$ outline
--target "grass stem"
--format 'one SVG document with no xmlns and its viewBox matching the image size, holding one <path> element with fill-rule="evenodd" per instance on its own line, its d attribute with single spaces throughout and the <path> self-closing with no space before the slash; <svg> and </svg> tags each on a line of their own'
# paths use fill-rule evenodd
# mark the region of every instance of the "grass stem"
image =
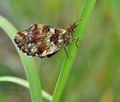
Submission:
<svg viewBox="0 0 120 102">
<path fill-rule="evenodd" d="M 77 52 L 77 48 L 75 44 L 77 42 L 73 41 L 73 43 L 71 43 L 69 47 L 68 52 L 69 57 L 66 57 L 64 60 L 60 73 L 58 78 L 57 83 L 55 87 L 55 90 L 54 90 L 52 102 L 59 102 L 60 100 L 60 98 L 62 94 L 67 81 L 69 77 L 70 71 L 71 73 L 72 66 L 74 62 Z M 80 17 L 77 22 L 77 27 L 75 33 L 74 32 L 75 38 L 79 38 L 81 40 L 82 37 L 85 31 L 86 26 L 91 15 L 95 4 L 96 0 L 86 0 L 84 7 L 82 11 L 82 13 Z"/>
</svg>

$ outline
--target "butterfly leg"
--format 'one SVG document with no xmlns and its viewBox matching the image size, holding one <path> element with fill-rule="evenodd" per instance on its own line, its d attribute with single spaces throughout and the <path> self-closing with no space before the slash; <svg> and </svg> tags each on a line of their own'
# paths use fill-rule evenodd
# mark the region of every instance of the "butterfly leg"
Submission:
<svg viewBox="0 0 120 102">
<path fill-rule="evenodd" d="M 77 38 L 73 38 L 72 41 L 76 40 L 75 44 L 77 48 L 79 48 L 79 44 L 80 38 L 78 36 Z"/>
<path fill-rule="evenodd" d="M 65 46 L 64 49 L 64 50 L 68 59 L 69 55 L 68 57 L 68 52 Z"/>
</svg>

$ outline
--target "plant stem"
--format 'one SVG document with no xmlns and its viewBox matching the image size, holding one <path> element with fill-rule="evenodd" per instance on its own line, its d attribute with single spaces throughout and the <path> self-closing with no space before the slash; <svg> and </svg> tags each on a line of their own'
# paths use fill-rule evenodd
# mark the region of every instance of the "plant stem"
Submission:
<svg viewBox="0 0 120 102">
<path fill-rule="evenodd" d="M 75 40 L 74 42 L 70 44 L 68 51 L 68 54 L 69 56 L 65 58 L 65 59 L 62 66 L 61 71 L 58 78 L 56 86 L 54 91 L 53 96 L 52 102 L 59 102 L 60 100 L 60 98 L 62 94 L 68 78 L 71 70 L 72 68 L 72 66 L 74 62 L 76 56 L 77 50 L 77 48 L 75 44 Z M 86 26 L 91 15 L 95 4 L 96 0 L 86 0 L 86 2 L 82 11 L 82 13 L 78 21 L 77 22 L 77 27 L 75 33 L 74 32 L 75 38 L 77 38 L 81 39 L 85 31 Z"/>
<path fill-rule="evenodd" d="M 41 86 L 38 73 L 36 64 L 33 58 L 29 57 L 21 52 L 21 51 L 18 50 L 16 46 L 15 46 L 21 59 L 22 65 L 23 63 L 24 68 L 27 78 L 27 79 L 29 83 L 30 88 L 30 92 L 32 100 L 32 102 L 42 102 L 42 95 Z M 14 41 L 13 41 L 15 34 L 17 31 L 15 27 L 6 19 L 4 17 L 0 16 L 0 27 L 5 31 L 7 35 L 11 40 L 13 43 L 14 45 Z M 17 63 L 16 61 L 15 63 Z"/>
<path fill-rule="evenodd" d="M 10 82 L 20 85 L 29 89 L 29 84 L 26 80 L 19 78 L 11 76 L 0 76 L 0 82 Z M 42 96 L 49 101 L 52 100 L 52 96 L 48 94 L 48 93 L 43 90 L 42 91 Z"/>
</svg>

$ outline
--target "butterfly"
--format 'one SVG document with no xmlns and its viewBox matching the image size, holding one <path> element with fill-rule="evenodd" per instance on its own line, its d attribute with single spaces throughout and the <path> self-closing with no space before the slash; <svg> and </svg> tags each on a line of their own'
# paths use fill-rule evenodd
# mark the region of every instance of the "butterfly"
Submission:
<svg viewBox="0 0 120 102">
<path fill-rule="evenodd" d="M 52 56 L 54 54 L 64 47 L 68 45 L 72 38 L 75 27 L 76 29 L 76 25 L 75 23 L 69 26 L 69 27 L 65 29 L 63 28 L 55 27 L 43 24 L 34 24 L 32 25 L 28 28 L 20 32 L 17 32 L 14 38 L 14 40 L 20 50 L 28 55 L 35 56 L 39 56 L 37 57 L 43 58 L 47 56 L 48 57 Z"/>
</svg>

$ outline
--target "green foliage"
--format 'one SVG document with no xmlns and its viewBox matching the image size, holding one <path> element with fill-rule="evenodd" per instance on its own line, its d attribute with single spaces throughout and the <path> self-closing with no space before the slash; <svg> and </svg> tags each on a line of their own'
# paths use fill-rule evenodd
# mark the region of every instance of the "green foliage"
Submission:
<svg viewBox="0 0 120 102">
<path fill-rule="evenodd" d="M 21 60 L 23 64 L 27 77 L 30 87 L 31 96 L 32 98 L 32 102 L 42 102 L 41 88 L 39 87 L 41 86 L 39 80 L 38 75 L 36 69 L 37 68 L 33 59 L 32 58 L 28 58 L 25 54 L 24 56 L 18 49 L 18 52 L 21 58 Z M 70 55 L 70 59 L 69 57 L 65 59 L 65 61 L 62 68 L 54 93 L 52 102 L 58 102 L 65 86 L 65 84 L 69 76 L 69 74 L 71 70 L 73 62 L 74 61 L 77 50 L 77 49 L 74 44 L 76 43 L 72 44 L 71 43 L 68 53 Z M 76 32 L 74 33 L 78 34 L 77 38 L 78 37 L 82 38 L 81 37 L 80 35 L 82 35 L 86 25 L 91 13 L 92 13 L 93 8 L 95 3 L 95 0 L 87 0 L 84 8 L 80 18 L 78 22 L 78 26 Z M 1 17 L 0 16 L 1 26 L 6 32 L 12 41 L 13 41 L 13 36 L 14 38 L 13 34 L 18 31 L 8 22 L 8 21 Z M 19 82 L 22 84 L 20 85 L 24 85 L 22 81 L 20 81 L 16 83 L 20 83 Z M 83 19 L 82 24 L 81 22 L 81 18 Z M 7 27 L 4 25 L 8 25 Z M 10 80 L 9 78 L 8 80 Z M 16 78 L 15 80 L 17 80 Z M 81 31 L 83 32 L 80 32 Z M 14 83 L 14 80 L 13 81 Z"/>
<path fill-rule="evenodd" d="M 17 50 L 20 56 L 21 60 L 25 70 L 28 82 L 29 82 L 30 87 L 30 91 L 32 99 L 32 102 L 42 102 L 41 88 L 40 81 L 38 75 L 37 68 L 33 58 L 29 58 L 27 57 L 29 56 L 25 55 L 18 50 Z M 6 19 L 1 16 L 0 17 L 0 27 L 5 31 L 7 35 L 11 40 L 13 43 L 14 45 L 14 39 L 13 41 L 14 35 L 17 31 L 11 23 L 6 20 Z M 17 47 L 15 48 L 17 49 Z"/>
<path fill-rule="evenodd" d="M 72 43 L 69 47 L 68 54 L 68 58 L 67 55 L 63 63 L 59 77 L 57 83 L 54 93 L 52 102 L 58 102 L 61 96 L 67 80 L 69 76 L 70 72 L 72 68 L 73 63 L 75 59 L 77 51 L 76 42 Z M 75 36 L 73 37 L 81 39 L 82 36 L 85 30 L 85 28 L 92 13 L 96 0 L 86 0 L 86 2 L 81 15 L 77 23 L 77 27 L 75 32 L 74 34 Z"/>
<path fill-rule="evenodd" d="M 36 94 L 40 99 L 43 97 L 46 99 L 42 101 L 51 101 L 52 97 L 54 102 L 60 100 L 60 102 L 120 102 L 120 82 L 119 78 L 120 68 L 120 28 L 119 30 L 120 24 L 120 5 L 120 0 L 97 0 L 95 8 L 93 13 L 92 10 L 96 0 L 87 0 L 87 6 L 84 5 L 86 0 L 24 0 L 0 0 L 0 14 L 5 17 L 2 20 L 6 18 L 19 30 L 23 30 L 33 23 L 42 23 L 47 24 L 55 26 L 65 27 L 63 26 L 71 24 L 78 19 L 78 26 L 74 35 L 77 40 L 78 36 L 80 39 L 80 46 L 78 49 L 75 45 L 76 41 L 74 40 L 70 45 L 67 50 L 69 54 L 69 58 L 65 58 L 66 55 L 63 49 L 50 58 L 46 58 L 42 59 L 38 58 L 33 59 L 21 53 L 23 61 L 18 57 L 13 46 L 9 40 L 8 40 L 6 35 L 10 34 L 12 41 L 17 30 L 10 25 L 2 21 L 0 22 L 0 26 L 5 29 L 0 30 L 0 82 L 0 96 L 1 102 L 21 102 L 21 100 L 8 100 L 11 98 L 21 99 L 26 102 L 25 97 L 30 98 L 26 96 L 22 97 L 19 93 L 23 94 L 27 90 L 18 91 L 22 89 L 18 86 L 21 85 L 28 88 L 30 82 L 30 89 L 32 101 L 37 101 L 35 100 Z M 14 77 L 9 77 L 12 76 L 16 76 L 23 77 L 24 73 L 18 71 L 22 65 L 19 60 L 27 64 L 24 68 L 27 76 L 28 83 L 24 80 Z M 19 84 L 12 88 L 12 84 L 7 83 L 3 83 L 3 81 L 7 81 Z M 51 96 L 41 89 L 41 87 L 51 94 L 53 93 L 53 96 Z M 92 16 L 88 23 L 88 19 L 90 18 L 91 12 L 92 12 Z M 12 89 L 15 94 L 10 94 Z M 33 63 L 34 68 L 30 69 Z M 88 29 L 86 29 L 87 22 L 88 24 Z M 3 75 L 7 76 L 11 75 L 8 77 L 4 77 Z M 81 13 L 80 19 L 78 18 Z M 17 94 L 15 93 L 16 91 L 17 88 Z M 38 78 L 38 73 L 40 74 Z M 39 77 L 41 79 L 39 82 Z M 19 81 L 22 80 L 23 82 Z"/>
</svg>

